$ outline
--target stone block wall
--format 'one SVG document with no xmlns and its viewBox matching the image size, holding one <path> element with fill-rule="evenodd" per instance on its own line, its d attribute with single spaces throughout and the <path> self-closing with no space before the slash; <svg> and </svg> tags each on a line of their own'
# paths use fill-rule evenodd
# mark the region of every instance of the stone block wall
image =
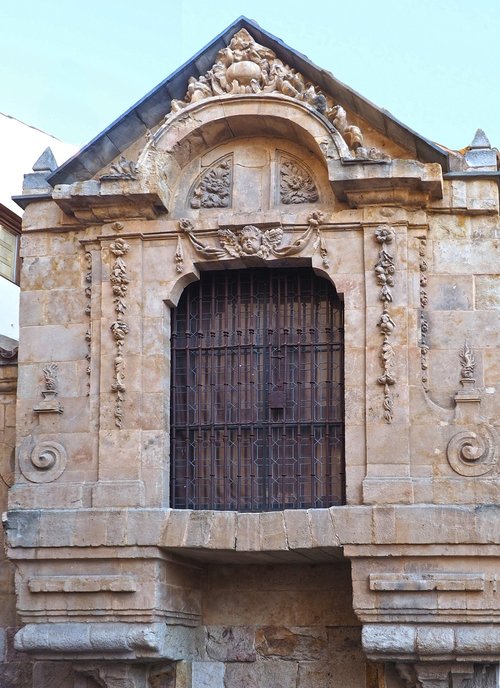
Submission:
<svg viewBox="0 0 500 688">
<path fill-rule="evenodd" d="M 350 567 L 344 563 L 329 565 L 273 565 L 223 566 L 213 564 L 208 567 L 205 581 L 203 619 L 205 626 L 205 658 L 210 664 L 200 663 L 196 670 L 214 673 L 213 687 L 245 685 L 250 686 L 273 685 L 280 688 L 314 688 L 327 685 L 337 688 L 348 685 L 353 688 L 365 688 L 365 660 L 361 647 L 360 626 L 351 608 Z"/>
</svg>

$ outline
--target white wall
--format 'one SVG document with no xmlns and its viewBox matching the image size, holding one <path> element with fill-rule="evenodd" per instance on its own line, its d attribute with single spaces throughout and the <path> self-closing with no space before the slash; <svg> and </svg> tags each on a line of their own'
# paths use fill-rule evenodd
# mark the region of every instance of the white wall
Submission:
<svg viewBox="0 0 500 688">
<path fill-rule="evenodd" d="M 22 194 L 23 174 L 31 172 L 33 165 L 47 147 L 51 148 L 59 166 L 78 151 L 78 147 L 64 143 L 53 137 L 10 116 L 0 113 L 0 158 L 2 162 L 0 169 L 0 202 L 18 215 L 22 216 L 22 209 L 11 199 L 11 195 L 18 195 Z M 19 288 L 4 278 L 0 276 L 0 334 L 17 339 L 19 335 Z"/>
<path fill-rule="evenodd" d="M 5 335 L 17 340 L 19 336 L 19 287 L 6 279 L 0 276 L 0 334 Z"/>
</svg>

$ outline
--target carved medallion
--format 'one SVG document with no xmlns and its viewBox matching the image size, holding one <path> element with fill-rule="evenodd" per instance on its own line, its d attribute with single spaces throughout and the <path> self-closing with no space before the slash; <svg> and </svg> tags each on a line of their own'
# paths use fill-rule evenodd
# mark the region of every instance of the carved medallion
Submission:
<svg viewBox="0 0 500 688">
<path fill-rule="evenodd" d="M 451 467 L 457 474 L 467 477 L 476 477 L 490 473 L 497 464 L 498 446 L 498 438 L 492 426 L 482 424 L 473 429 L 465 429 L 458 432 L 450 439 L 447 448 L 447 457 Z"/>
<path fill-rule="evenodd" d="M 318 201 L 319 195 L 315 184 L 311 176 L 304 166 L 292 159 L 282 156 L 280 160 L 280 202 L 284 204 L 293 204 L 312 203 Z"/>
<path fill-rule="evenodd" d="M 232 169 L 232 157 L 228 156 L 222 160 L 219 161 L 206 172 L 202 174 L 191 193 L 190 206 L 195 209 L 204 208 L 225 208 L 230 207 L 231 203 Z"/>
</svg>

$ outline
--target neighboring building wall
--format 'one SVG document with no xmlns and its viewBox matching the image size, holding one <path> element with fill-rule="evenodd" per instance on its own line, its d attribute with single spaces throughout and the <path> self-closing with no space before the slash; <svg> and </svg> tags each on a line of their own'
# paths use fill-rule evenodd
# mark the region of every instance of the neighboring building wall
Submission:
<svg viewBox="0 0 500 688">
<path fill-rule="evenodd" d="M 33 164 L 49 146 L 61 164 L 78 150 L 75 146 L 62 142 L 55 138 L 10 116 L 0 113 L 0 147 L 3 163 L 0 173 L 0 223 L 9 228 L 20 225 L 21 208 L 11 197 L 21 195 L 23 186 L 23 175 L 31 170 Z M 17 339 L 19 335 L 19 282 L 17 272 L 14 277 L 5 278 L 0 270 L 0 334 Z M 2 251 L 0 245 L 0 262 L 2 257 Z"/>
<path fill-rule="evenodd" d="M 14 565 L 6 559 L 3 529 L 0 535 L 0 666 L 1 685 L 7 688 L 31 685 L 31 663 L 29 659 L 16 653 L 13 646 L 14 635 L 20 624 L 16 611 L 16 603 L 14 585 Z M 17 377 L 17 343 L 0 335 L 0 509 L 2 513 L 7 512 L 7 492 L 14 480 L 14 455 L 16 439 L 15 421 Z"/>
</svg>

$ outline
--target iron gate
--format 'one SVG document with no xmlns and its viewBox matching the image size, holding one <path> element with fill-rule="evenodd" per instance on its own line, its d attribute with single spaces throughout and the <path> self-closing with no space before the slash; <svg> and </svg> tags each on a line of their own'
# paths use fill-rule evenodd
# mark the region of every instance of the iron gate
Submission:
<svg viewBox="0 0 500 688">
<path fill-rule="evenodd" d="M 308 269 L 262 269 L 202 273 L 200 281 L 187 287 L 172 315 L 171 467 L 172 473 L 172 504 L 173 508 L 261 511 L 331 506 L 343 502 L 343 312 L 341 302 L 332 285 Z"/>
</svg>

